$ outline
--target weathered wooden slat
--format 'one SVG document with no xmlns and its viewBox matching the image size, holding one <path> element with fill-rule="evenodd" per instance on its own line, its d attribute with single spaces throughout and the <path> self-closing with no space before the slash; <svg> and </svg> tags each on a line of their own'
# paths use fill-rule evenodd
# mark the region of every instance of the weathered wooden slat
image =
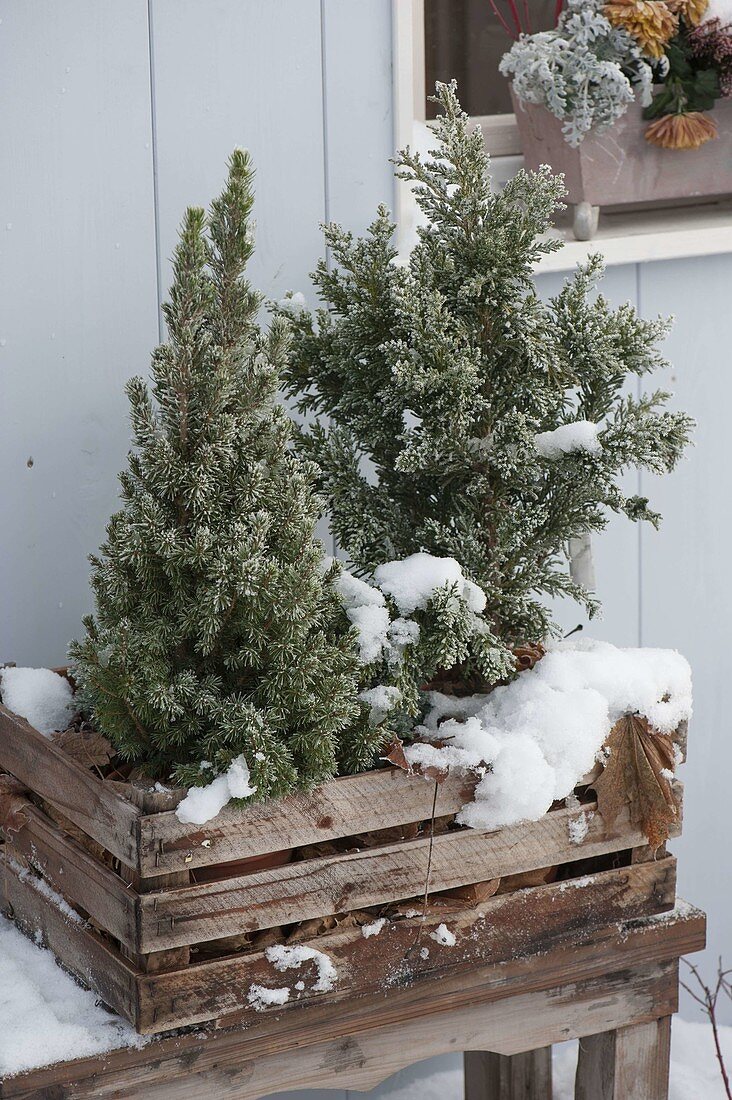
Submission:
<svg viewBox="0 0 732 1100">
<path fill-rule="evenodd" d="M 21 1075 L 0 1083 L 1 1100 L 123 1100 L 144 1095 L 147 1100 L 197 1100 L 206 1095 L 222 1100 L 259 1100 L 275 1091 L 306 1087 L 368 1090 L 408 1065 L 432 1055 L 480 1047 L 511 1055 L 522 1045 L 539 1046 L 608 1029 L 648 1022 L 658 1013 L 674 1012 L 677 999 L 677 963 L 667 961 L 642 965 L 634 970 L 571 978 L 539 990 L 512 990 L 501 999 L 482 999 L 480 988 L 471 989 L 471 999 L 455 1003 L 455 998 L 438 987 L 433 992 L 434 1011 L 427 1017 L 402 1016 L 396 1024 L 385 1011 L 383 997 L 363 1001 L 343 1019 L 302 1021 L 298 1033 L 283 1033 L 282 1026 L 192 1034 L 161 1039 L 141 1050 L 118 1051 Z"/>
<path fill-rule="evenodd" d="M 46 881 L 73 906 L 81 907 L 102 927 L 122 942 L 131 947 L 136 943 L 137 935 L 136 894 L 128 889 L 115 873 L 79 846 L 72 838 L 66 835 L 39 810 L 25 799 L 24 806 L 14 811 L 12 827 L 5 832 L 5 858 L 19 857 L 18 862 L 26 861 L 40 871 Z"/>
<path fill-rule="evenodd" d="M 585 1037 L 580 1045 L 576 1083 L 575 1100 L 667 1100 L 668 1094 L 671 1029 L 671 1016 Z"/>
<path fill-rule="evenodd" d="M 490 833 L 468 829 L 437 835 L 432 842 L 426 837 L 385 846 L 307 860 L 217 882 L 154 892 L 140 899 L 140 950 L 151 951 L 212 940 L 217 938 L 421 895 L 424 891 L 429 866 L 429 891 L 438 891 L 501 876 L 572 861 L 645 844 L 645 836 L 625 820 L 608 831 L 599 813 L 592 818 L 585 839 L 579 844 L 572 842 L 567 828 L 577 811 L 558 809 L 537 820 Z"/>
<path fill-rule="evenodd" d="M 90 771 L 82 767 L 20 717 L 0 705 L 0 767 L 21 781 L 32 791 L 57 807 L 65 816 L 127 865 L 137 869 L 138 863 L 137 827 L 141 812 Z"/>
<path fill-rule="evenodd" d="M 329 999 L 346 999 L 427 979 L 438 974 L 482 966 L 504 965 L 515 957 L 545 953 L 568 936 L 575 944 L 591 936 L 598 925 L 621 921 L 631 915 L 639 918 L 672 909 L 675 895 L 675 860 L 671 856 L 656 864 L 648 863 L 495 897 L 475 908 L 447 917 L 437 908 L 421 918 L 388 922 L 376 937 L 364 938 L 358 928 L 313 939 L 307 944 L 329 955 L 341 979 Z M 145 1030 L 159 1030 L 238 1012 L 250 1024 L 258 1015 L 247 1002 L 251 984 L 269 987 L 290 986 L 293 991 L 287 1012 L 323 997 L 310 991 L 314 964 L 308 964 L 301 973 L 279 973 L 262 953 L 202 963 L 140 981 L 140 1022 Z M 455 946 L 437 942 L 431 935 L 442 922 L 455 937 Z M 294 992 L 294 983 L 302 977 L 306 990 Z"/>
<path fill-rule="evenodd" d="M 71 919 L 26 880 L 21 879 L 12 863 L 7 862 L 0 873 L 0 896 L 4 912 L 12 914 L 13 918 L 28 935 L 35 936 L 40 932 L 44 944 L 52 950 L 65 968 L 100 995 L 106 1004 L 134 1023 L 138 1013 L 138 974 L 84 922 Z"/>
<path fill-rule="evenodd" d="M 544 1047 L 511 1056 L 480 1051 L 465 1052 L 464 1056 L 465 1100 L 553 1100 L 551 1047 Z"/>
<path fill-rule="evenodd" d="M 309 793 L 299 793 L 280 800 L 253 804 L 241 809 L 226 806 L 213 821 L 201 826 L 183 825 L 173 811 L 142 816 L 140 823 L 141 872 L 150 876 L 183 869 L 187 870 L 223 862 L 424 820 L 431 817 L 436 785 L 420 776 L 410 776 L 395 767 L 332 780 Z M 456 813 L 471 796 L 477 779 L 455 773 L 438 787 L 435 811 L 437 817 Z"/>
</svg>

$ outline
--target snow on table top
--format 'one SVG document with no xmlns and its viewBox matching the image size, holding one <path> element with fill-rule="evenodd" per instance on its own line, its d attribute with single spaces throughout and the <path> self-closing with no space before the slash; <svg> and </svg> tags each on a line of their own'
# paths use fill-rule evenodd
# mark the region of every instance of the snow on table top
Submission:
<svg viewBox="0 0 732 1100">
<path fill-rule="evenodd" d="M 126 1022 L 100 1007 L 93 994 L 81 988 L 58 966 L 51 952 L 28 941 L 7 919 L 0 917 L 0 1078 L 57 1063 L 127 1047 L 139 1048 L 156 1040 L 139 1037 Z M 725 1096 L 714 1058 L 711 1028 L 703 1023 L 690 1023 L 675 1017 L 673 1025 L 670 1100 L 724 1100 Z M 462 1100 L 462 1070 L 455 1069 L 418 1077 L 411 1070 L 412 1084 L 396 1088 L 389 1100 Z M 555 1100 L 571 1100 L 576 1044 L 568 1043 L 554 1047 Z M 720 1028 L 721 1042 L 728 1064 L 732 1064 L 732 1027 Z M 683 902 L 674 911 L 683 912 Z M 668 918 L 668 914 L 648 921 Z"/>
<path fill-rule="evenodd" d="M 92 993 L 82 988 L 58 966 L 52 953 L 25 938 L 11 922 L 0 916 L 0 1078 L 60 1062 L 97 1054 L 124 1047 L 142 1047 L 148 1040 L 136 1034 L 129 1024 L 101 1007 Z"/>
</svg>

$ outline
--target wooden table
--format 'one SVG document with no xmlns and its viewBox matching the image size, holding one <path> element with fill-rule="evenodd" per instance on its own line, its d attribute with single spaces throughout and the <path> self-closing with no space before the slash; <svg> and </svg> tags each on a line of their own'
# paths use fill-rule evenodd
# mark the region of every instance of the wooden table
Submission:
<svg viewBox="0 0 732 1100">
<path fill-rule="evenodd" d="M 551 1100 L 551 1044 L 573 1038 L 581 1039 L 575 1100 L 667 1100 L 671 1016 L 678 1006 L 678 958 L 705 946 L 705 916 L 682 901 L 670 914 L 606 925 L 577 945 L 569 939 L 547 952 L 514 959 L 501 965 L 446 975 L 343 1004 L 298 1006 L 263 1013 L 260 1022 L 245 1029 L 232 1020 L 224 1027 L 158 1037 L 139 1050 L 122 1050 L 29 1072 L 0 1083 L 0 1097 L 18 1100 L 106 1100 L 135 1097 L 158 1100 L 257 1100 L 274 1092 L 302 1088 L 371 1089 L 398 1070 L 436 1054 L 465 1051 L 466 1100 Z"/>
</svg>

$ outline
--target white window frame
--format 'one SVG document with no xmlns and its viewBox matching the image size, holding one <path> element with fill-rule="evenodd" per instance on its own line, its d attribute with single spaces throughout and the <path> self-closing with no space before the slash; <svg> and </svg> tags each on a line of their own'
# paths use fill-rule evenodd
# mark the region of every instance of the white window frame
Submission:
<svg viewBox="0 0 732 1100">
<path fill-rule="evenodd" d="M 395 151 L 412 143 L 414 123 L 426 121 L 424 0 L 392 0 L 394 76 L 394 127 Z M 497 185 L 506 182 L 521 165 L 521 148 L 518 127 L 513 113 L 492 115 L 473 116 L 473 120 L 482 130 L 487 150 L 492 159 L 492 176 Z M 396 184 L 396 212 L 398 225 L 402 225 L 409 222 L 411 198 L 406 184 Z"/>
<path fill-rule="evenodd" d="M 608 265 L 619 265 L 687 257 L 732 253 L 732 203 L 726 202 L 710 207 L 692 205 L 666 209 L 621 212 L 605 216 L 598 235 L 589 242 L 576 242 L 569 231 L 551 231 L 566 242 L 565 248 L 542 259 L 538 271 L 557 272 L 570 270 L 594 252 L 602 253 Z M 425 63 L 424 0 L 392 0 L 392 14 L 394 102 L 394 150 L 412 143 L 415 121 L 425 121 Z M 501 186 L 522 166 L 520 141 L 514 115 L 473 116 L 475 123 L 481 127 L 491 159 L 491 174 L 494 184 Z M 398 181 L 395 193 L 395 208 L 399 246 L 408 247 L 413 238 L 414 199 L 406 182 Z"/>
<path fill-rule="evenodd" d="M 425 121 L 425 55 L 424 0 L 393 0 L 394 48 L 397 91 L 397 139 L 409 140 L 413 120 Z M 502 114 L 473 116 L 475 123 L 481 127 L 489 154 L 493 157 L 520 155 L 521 149 L 519 133 L 514 114 Z"/>
</svg>

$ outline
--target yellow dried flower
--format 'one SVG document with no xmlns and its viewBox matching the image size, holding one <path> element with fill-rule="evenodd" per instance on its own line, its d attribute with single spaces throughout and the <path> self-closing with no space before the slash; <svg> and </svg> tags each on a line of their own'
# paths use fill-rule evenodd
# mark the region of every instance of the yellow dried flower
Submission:
<svg viewBox="0 0 732 1100">
<path fill-rule="evenodd" d="M 663 0 L 612 0 L 603 7 L 603 14 L 613 26 L 623 28 L 635 39 L 639 46 L 649 57 L 657 59 L 663 56 L 665 46 L 678 30 L 678 18 Z"/>
<path fill-rule="evenodd" d="M 667 7 L 678 17 L 682 18 L 691 26 L 697 26 L 706 12 L 709 5 L 709 0 L 666 0 Z"/>
<path fill-rule="evenodd" d="M 695 149 L 718 136 L 717 126 L 713 120 L 700 112 L 687 112 L 680 114 L 671 114 L 662 116 L 651 123 L 645 133 L 646 140 L 659 147 L 670 149 Z"/>
</svg>

